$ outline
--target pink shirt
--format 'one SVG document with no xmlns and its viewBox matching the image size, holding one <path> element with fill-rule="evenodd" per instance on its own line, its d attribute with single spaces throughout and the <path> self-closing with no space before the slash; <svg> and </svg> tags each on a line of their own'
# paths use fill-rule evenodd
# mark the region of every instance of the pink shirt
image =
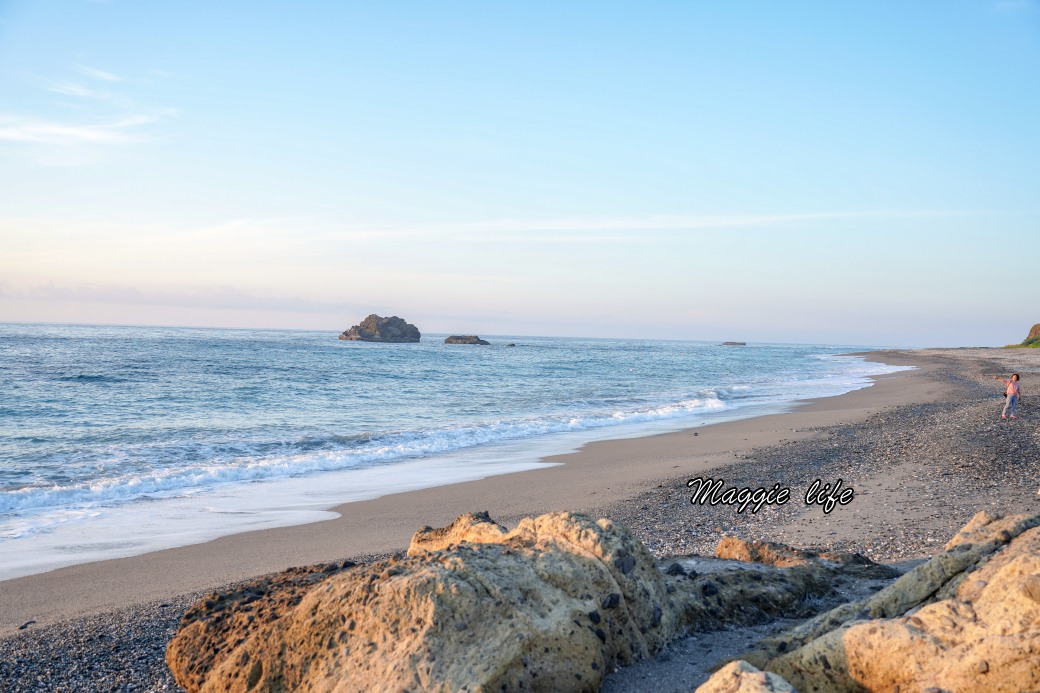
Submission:
<svg viewBox="0 0 1040 693">
<path fill-rule="evenodd" d="M 1019 381 L 1013 380 L 1005 380 L 1004 382 L 1007 384 L 1006 393 L 1008 396 L 1017 395 L 1019 394 Z"/>
</svg>

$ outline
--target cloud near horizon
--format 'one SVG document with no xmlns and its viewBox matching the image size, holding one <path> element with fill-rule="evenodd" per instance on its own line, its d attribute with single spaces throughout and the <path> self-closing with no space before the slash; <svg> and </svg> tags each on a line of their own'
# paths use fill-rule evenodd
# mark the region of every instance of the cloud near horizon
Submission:
<svg viewBox="0 0 1040 693">
<path fill-rule="evenodd" d="M 339 302 L 321 301 L 289 296 L 265 296 L 253 294 L 228 286 L 172 287 L 168 289 L 142 288 L 126 285 L 98 284 L 59 285 L 47 283 L 20 288 L 14 287 L 9 284 L 0 284 L 0 299 L 11 299 L 35 301 L 103 303 L 136 306 L 161 306 L 231 310 L 283 311 L 313 313 L 339 313 L 353 306 Z"/>
<path fill-rule="evenodd" d="M 760 214 L 708 215 L 650 215 L 643 217 L 584 217 L 529 219 L 505 219 L 454 223 L 448 222 L 416 224 L 348 224 L 325 235 L 330 238 L 359 240 L 391 236 L 398 237 L 434 237 L 443 241 L 458 240 L 485 242 L 510 242 L 526 240 L 553 242 L 646 241 L 645 232 L 698 231 L 722 231 L 735 228 L 762 228 L 794 223 L 865 219 L 928 219 L 966 217 L 985 213 L 977 210 L 931 210 L 909 211 L 891 210 Z M 612 231 L 637 231 L 644 235 L 621 236 L 617 235 L 578 235 L 584 232 L 608 232 Z M 542 234 L 525 239 L 520 233 Z M 562 232 L 576 235 L 561 236 Z"/>
</svg>

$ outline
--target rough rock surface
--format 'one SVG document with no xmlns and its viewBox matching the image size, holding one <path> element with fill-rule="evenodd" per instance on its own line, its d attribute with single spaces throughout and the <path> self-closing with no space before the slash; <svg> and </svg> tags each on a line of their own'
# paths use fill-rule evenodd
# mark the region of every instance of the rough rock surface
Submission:
<svg viewBox="0 0 1040 693">
<path fill-rule="evenodd" d="M 452 335 L 444 340 L 444 344 L 476 345 L 490 345 L 490 342 L 482 339 L 475 335 Z"/>
<path fill-rule="evenodd" d="M 524 520 L 513 532 L 501 534 L 496 543 L 465 543 L 451 550 L 431 551 L 413 547 L 414 556 L 335 573 L 300 597 L 277 597 L 274 604 L 243 603 L 240 598 L 215 595 L 191 608 L 167 651 L 167 661 L 178 683 L 190 691 L 371 690 L 594 690 L 608 667 L 649 655 L 677 630 L 676 614 L 655 563 L 639 542 L 609 522 L 565 513 Z M 481 528 L 476 537 L 485 539 L 494 533 Z"/>
<path fill-rule="evenodd" d="M 659 566 L 639 541 L 615 523 L 565 512 L 524 519 L 510 532 L 483 513 L 463 515 L 447 528 L 417 531 L 406 557 L 360 566 L 326 566 L 247 583 L 228 594 L 207 596 L 186 613 L 165 657 L 178 683 L 189 691 L 506 690 L 596 691 L 608 670 L 649 656 L 684 630 L 708 630 L 734 623 L 755 623 L 784 614 L 811 615 L 818 612 L 821 598 L 835 595 L 830 585 L 835 570 L 818 562 L 783 570 L 761 565 L 701 574 L 682 559 Z"/>
<path fill-rule="evenodd" d="M 415 326 L 396 316 L 384 318 L 372 313 L 358 325 L 354 325 L 339 336 L 340 340 L 392 343 L 414 343 L 420 341 L 421 334 Z"/>
<path fill-rule="evenodd" d="M 1019 515 L 1001 518 L 983 512 L 978 514 L 946 545 L 945 550 L 871 597 L 842 606 L 762 643 L 744 658 L 751 663 L 778 674 L 803 691 L 833 691 L 892 690 L 1011 691 L 1040 690 L 1040 515 Z"/>
<path fill-rule="evenodd" d="M 794 548 L 783 544 L 758 540 L 749 541 L 728 536 L 721 539 L 716 549 L 716 558 L 769 565 L 781 568 L 812 564 L 821 561 L 846 566 L 862 566 L 879 577 L 896 575 L 891 569 L 876 564 L 860 554 L 843 552 L 814 551 Z"/>
<path fill-rule="evenodd" d="M 1024 340 L 1023 344 L 1034 344 L 1040 341 L 1040 323 L 1033 325 L 1029 332 L 1026 339 Z"/>
<path fill-rule="evenodd" d="M 781 677 L 769 672 L 763 672 L 745 661 L 737 660 L 728 664 L 717 672 L 706 682 L 696 689 L 696 693 L 797 693 L 793 687 Z"/>
</svg>

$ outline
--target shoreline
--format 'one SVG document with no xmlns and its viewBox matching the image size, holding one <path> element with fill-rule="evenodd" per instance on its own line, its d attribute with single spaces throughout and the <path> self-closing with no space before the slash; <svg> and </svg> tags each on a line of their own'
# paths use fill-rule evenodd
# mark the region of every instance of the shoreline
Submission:
<svg viewBox="0 0 1040 693">
<path fill-rule="evenodd" d="M 550 366 L 545 353 L 581 359 L 582 341 L 556 340 L 531 346 L 530 355 L 512 351 L 474 357 L 448 348 L 449 358 L 428 353 L 407 360 L 442 364 L 426 386 L 410 387 L 404 404 L 378 404 L 371 420 L 357 413 L 368 408 L 317 406 L 332 393 L 326 383 L 298 401 L 290 391 L 245 407 L 259 419 L 287 422 L 284 430 L 265 424 L 253 431 L 239 411 L 224 424 L 223 414 L 185 433 L 182 420 L 198 407 L 230 405 L 203 396 L 166 407 L 138 382 L 123 392 L 119 373 L 87 374 L 85 364 L 74 367 L 67 405 L 84 414 L 23 445 L 14 434 L 5 450 L 13 460 L 15 476 L 36 474 L 32 483 L 4 494 L 0 582 L 80 564 L 122 558 L 211 541 L 223 536 L 327 520 L 336 516 L 332 509 L 346 503 L 543 467 L 545 457 L 572 452 L 592 441 L 639 437 L 788 410 L 799 400 L 833 396 L 872 384 L 867 376 L 895 370 L 859 356 L 838 356 L 838 347 L 762 348 L 731 359 L 699 344 L 678 345 L 678 351 L 638 356 L 616 386 L 610 383 L 634 344 L 613 342 L 591 372 L 552 379 L 560 402 L 530 399 L 542 384 L 524 385 L 530 374 Z M 305 344 L 305 353 L 321 355 L 299 378 L 314 387 L 317 372 L 327 372 L 332 380 L 345 377 L 341 357 L 326 354 L 327 344 Z M 119 413 L 141 397 L 149 403 L 134 430 L 119 432 Z M 115 386 L 118 403 L 91 413 L 92 397 L 104 397 Z M 380 373 L 384 350 L 363 348 L 364 362 Z M 36 429 L 35 421 L 16 416 L 8 421 L 10 432 Z M 358 396 L 366 403 L 379 379 L 364 377 Z M 68 460 L 61 457 L 62 435 L 78 440 Z M 468 390 L 484 398 L 478 408 L 470 398 L 451 404 Z M 276 379 L 260 385 L 278 393 L 287 381 Z M 169 432 L 158 421 L 163 415 L 172 417 Z M 479 385 L 472 379 L 491 366 Z M 667 389 L 678 382 L 688 383 L 681 390 Z M 448 382 L 458 369 L 458 384 Z"/>
<path fill-rule="evenodd" d="M 0 682 L 20 690 L 179 690 L 164 662 L 164 652 L 186 609 L 207 591 L 288 566 L 345 558 L 363 562 L 388 555 L 350 547 L 403 547 L 420 526 L 446 524 L 462 512 L 487 509 L 495 519 L 509 525 L 521 514 L 575 508 L 623 524 L 656 555 L 711 554 L 722 535 L 863 553 L 875 561 L 906 567 L 935 552 L 980 509 L 999 514 L 1035 512 L 1040 481 L 1040 418 L 1027 390 L 1017 423 L 999 422 L 1001 399 L 989 376 L 1014 369 L 1028 384 L 1040 381 L 1040 352 L 993 349 L 879 351 L 870 357 L 919 369 L 875 377 L 875 386 L 806 403 L 794 411 L 643 438 L 599 442 L 564 457 L 560 466 L 363 502 L 373 515 L 367 524 L 351 527 L 346 519 L 232 537 L 155 554 L 85 565 L 18 579 L 18 591 L 4 590 L 0 610 L 6 626 L 0 634 Z M 714 664 L 739 656 L 760 639 L 794 622 L 782 619 L 759 626 L 732 628 L 680 638 L 652 657 L 609 674 L 601 689 L 607 693 L 694 689 L 707 679 Z M 686 480 L 702 471 L 725 477 L 727 485 L 769 486 L 774 480 L 800 489 L 815 476 L 844 477 L 857 492 L 855 501 L 828 514 L 797 502 L 740 515 L 730 506 L 690 506 Z M 310 544 L 288 546 L 310 527 Z M 324 546 L 313 560 L 294 560 Z M 16 631 L 18 618 L 37 622 Z"/>
<path fill-rule="evenodd" d="M 339 516 L 315 522 L 235 533 L 204 542 L 121 558 L 82 563 L 3 581 L 4 594 L 0 609 L 0 636 L 12 633 L 29 620 L 41 625 L 206 590 L 285 568 L 403 550 L 416 530 L 425 525 L 446 525 L 463 512 L 489 509 L 498 520 L 510 525 L 523 516 L 567 509 L 602 515 L 611 505 L 625 501 L 661 483 L 685 462 L 691 474 L 738 461 L 740 452 L 808 435 L 790 430 L 831 425 L 852 415 L 864 417 L 874 409 L 932 395 L 929 391 L 915 392 L 891 384 L 922 374 L 919 370 L 871 376 L 872 386 L 834 396 L 793 402 L 790 410 L 645 436 L 592 441 L 572 452 L 540 458 L 537 468 L 336 505 L 329 510 Z M 917 365 L 870 357 L 878 352 L 854 354 L 892 365 Z M 637 468 L 629 463 L 633 458 L 642 461 Z"/>
</svg>

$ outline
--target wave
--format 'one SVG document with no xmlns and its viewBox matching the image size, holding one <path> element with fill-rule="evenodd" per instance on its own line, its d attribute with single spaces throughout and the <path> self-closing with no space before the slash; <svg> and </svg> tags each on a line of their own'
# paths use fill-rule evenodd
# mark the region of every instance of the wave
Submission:
<svg viewBox="0 0 1040 693">
<path fill-rule="evenodd" d="M 177 466 L 69 484 L 34 485 L 0 492 L 0 515 L 48 509 L 116 505 L 141 500 L 191 495 L 225 484 L 255 482 L 390 463 L 400 460 L 449 453 L 480 446 L 550 434 L 589 430 L 613 426 L 666 420 L 726 409 L 728 405 L 712 390 L 698 396 L 664 404 L 578 415 L 560 415 L 518 420 L 504 420 L 423 431 L 405 431 L 376 436 L 365 434 L 302 438 L 291 443 L 237 443 L 232 447 L 238 454 L 232 458 Z M 185 450 L 176 455 L 183 459 Z"/>
</svg>

